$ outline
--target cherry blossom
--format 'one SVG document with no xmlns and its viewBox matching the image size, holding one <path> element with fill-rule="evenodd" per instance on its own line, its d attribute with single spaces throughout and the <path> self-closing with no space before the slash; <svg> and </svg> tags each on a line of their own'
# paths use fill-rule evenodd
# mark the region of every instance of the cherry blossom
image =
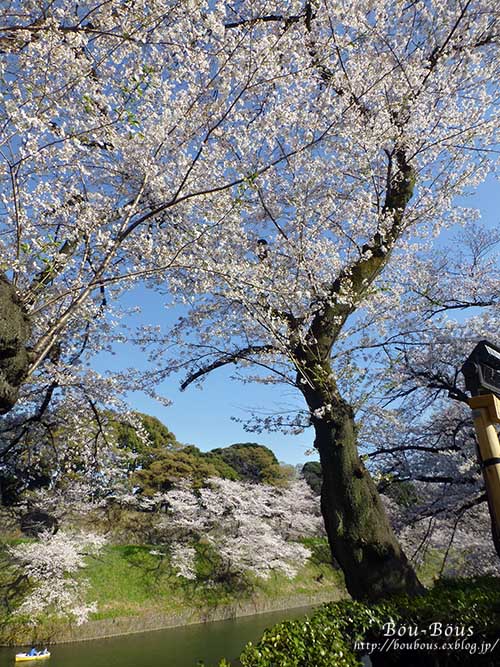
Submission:
<svg viewBox="0 0 500 667">
<path fill-rule="evenodd" d="M 17 608 L 14 614 L 28 617 L 29 623 L 36 625 L 42 615 L 49 613 L 72 617 L 78 625 L 88 620 L 88 615 L 97 610 L 96 603 L 86 603 L 85 598 L 87 583 L 83 580 L 73 578 L 85 565 L 85 557 L 98 554 L 105 542 L 102 536 L 90 533 L 74 534 L 59 532 L 55 535 L 42 534 L 37 542 L 19 544 L 8 548 L 11 557 L 28 579 L 33 588 Z"/>
<path fill-rule="evenodd" d="M 195 552 L 192 545 L 193 538 L 211 545 L 226 568 L 234 574 L 243 575 L 251 573 L 258 577 L 266 579 L 275 571 L 292 578 L 310 556 L 310 551 L 297 540 L 301 537 L 323 535 L 323 528 L 317 499 L 303 480 L 297 481 L 287 488 L 279 488 L 215 478 L 208 481 L 208 485 L 197 492 L 186 486 L 161 495 L 168 508 L 164 523 L 167 534 L 174 535 L 179 542 L 173 546 L 172 563 L 181 577 L 195 578 Z"/>
</svg>

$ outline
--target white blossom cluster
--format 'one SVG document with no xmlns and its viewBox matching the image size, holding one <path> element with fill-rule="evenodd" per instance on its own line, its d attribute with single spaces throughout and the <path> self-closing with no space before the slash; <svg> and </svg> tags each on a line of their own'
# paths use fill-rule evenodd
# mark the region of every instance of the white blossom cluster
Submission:
<svg viewBox="0 0 500 667">
<path fill-rule="evenodd" d="M 162 501 L 168 505 L 168 511 L 163 524 L 171 531 L 182 529 L 172 549 L 172 564 L 181 577 L 196 578 L 195 557 L 192 541 L 201 539 L 211 544 L 228 569 L 233 572 L 243 574 L 248 571 L 261 578 L 268 578 L 273 571 L 279 571 L 289 577 L 295 576 L 297 570 L 310 557 L 310 551 L 296 540 L 302 537 L 322 535 L 324 531 L 320 514 L 318 499 L 303 480 L 292 483 L 289 487 L 281 488 L 213 478 L 207 486 L 197 491 L 187 486 L 162 494 Z"/>
<path fill-rule="evenodd" d="M 177 572 L 177 576 L 190 580 L 196 579 L 195 561 L 196 557 L 196 551 L 194 547 L 178 544 L 173 546 L 171 553 L 171 564 Z"/>
<path fill-rule="evenodd" d="M 28 579 L 32 589 L 15 611 L 16 615 L 28 616 L 30 624 L 36 625 L 41 615 L 52 613 L 69 616 L 78 624 L 85 622 L 90 614 L 97 610 L 96 603 L 86 603 L 85 598 L 87 583 L 80 578 L 76 579 L 75 575 L 85 566 L 85 557 L 98 554 L 105 542 L 104 537 L 90 533 L 72 534 L 59 532 L 54 535 L 48 533 L 41 534 L 37 542 L 19 544 L 8 548 L 11 557 Z"/>
</svg>

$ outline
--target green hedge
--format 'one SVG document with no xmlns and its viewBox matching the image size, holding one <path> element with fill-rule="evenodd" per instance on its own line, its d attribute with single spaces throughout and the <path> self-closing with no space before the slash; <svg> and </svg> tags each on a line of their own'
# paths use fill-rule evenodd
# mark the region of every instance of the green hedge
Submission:
<svg viewBox="0 0 500 667">
<path fill-rule="evenodd" d="M 422 596 L 411 598 L 401 595 L 370 606 L 359 602 L 347 600 L 323 605 L 312 616 L 299 620 L 283 622 L 267 630 L 256 645 L 248 644 L 239 658 L 242 667 L 353 667 L 361 664 L 360 656 L 367 650 L 355 650 L 356 641 L 384 643 L 387 638 L 384 634 L 383 625 L 392 621 L 396 630 L 403 628 L 419 629 L 418 640 L 422 643 L 431 642 L 441 647 L 436 650 L 396 650 L 394 646 L 387 652 L 374 651 L 369 655 L 374 666 L 406 665 L 460 666 L 471 665 L 495 666 L 500 664 L 500 578 L 479 578 L 471 580 L 458 579 L 439 582 Z M 499 644 L 495 653 L 478 654 L 483 641 L 494 643 L 498 638 Z M 401 643 L 413 642 L 415 638 L 407 635 L 395 638 Z M 437 632 L 441 626 L 442 636 L 428 637 L 431 630 Z M 468 650 L 474 643 L 477 648 L 474 654 Z M 432 623 L 443 624 L 431 628 Z M 465 646 L 457 647 L 463 641 Z M 445 648 L 445 644 L 454 646 Z M 223 662 L 220 667 L 229 663 Z"/>
</svg>

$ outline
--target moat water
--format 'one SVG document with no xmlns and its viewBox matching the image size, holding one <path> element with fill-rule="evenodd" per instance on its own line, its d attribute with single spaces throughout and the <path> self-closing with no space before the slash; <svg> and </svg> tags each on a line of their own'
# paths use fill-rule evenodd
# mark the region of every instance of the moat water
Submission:
<svg viewBox="0 0 500 667">
<path fill-rule="evenodd" d="M 286 610 L 236 619 L 181 627 L 105 639 L 50 646 L 51 656 L 49 660 L 17 663 L 29 666 L 44 665 L 48 667 L 195 667 L 201 659 L 205 662 L 206 667 L 216 667 L 223 656 L 237 666 L 237 658 L 248 641 L 254 642 L 260 638 L 265 629 L 283 620 L 297 618 L 309 612 L 311 607 L 292 610 Z M 19 648 L 0 648 L 0 667 L 14 666 L 15 653 L 24 650 Z"/>
</svg>

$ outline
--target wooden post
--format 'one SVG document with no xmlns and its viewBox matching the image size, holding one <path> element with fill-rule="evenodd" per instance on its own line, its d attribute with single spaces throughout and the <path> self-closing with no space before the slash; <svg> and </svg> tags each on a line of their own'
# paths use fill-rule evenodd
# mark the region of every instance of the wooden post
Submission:
<svg viewBox="0 0 500 667">
<path fill-rule="evenodd" d="M 479 455 L 484 479 L 492 525 L 493 540 L 498 554 L 500 557 L 500 444 L 495 424 L 500 422 L 500 400 L 493 394 L 474 396 L 467 401 L 472 409 L 474 424 L 478 442 Z"/>
</svg>

